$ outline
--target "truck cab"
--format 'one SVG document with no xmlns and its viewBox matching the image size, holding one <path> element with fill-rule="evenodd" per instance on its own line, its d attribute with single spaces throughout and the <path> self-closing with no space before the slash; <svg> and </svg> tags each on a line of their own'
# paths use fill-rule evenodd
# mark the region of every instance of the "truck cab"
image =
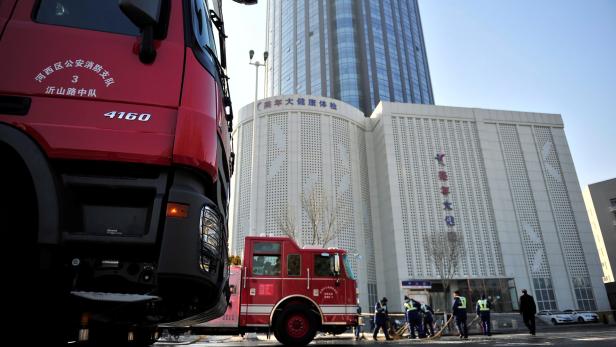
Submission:
<svg viewBox="0 0 616 347">
<path fill-rule="evenodd" d="M 151 342 L 152 333 L 159 322 L 199 323 L 222 315 L 229 299 L 227 252 L 227 221 L 229 182 L 233 167 L 229 133 L 233 116 L 226 75 L 223 20 L 219 0 L 119 0 L 92 1 L 72 0 L 4 0 L 0 2 L 0 182 L 1 229 L 24 260 L 11 268 L 15 295 L 24 306 L 19 309 L 29 316 L 36 309 L 42 321 L 51 322 L 50 334 L 61 333 L 63 340 L 74 340 L 86 326 L 90 340 L 117 337 Z"/>
</svg>

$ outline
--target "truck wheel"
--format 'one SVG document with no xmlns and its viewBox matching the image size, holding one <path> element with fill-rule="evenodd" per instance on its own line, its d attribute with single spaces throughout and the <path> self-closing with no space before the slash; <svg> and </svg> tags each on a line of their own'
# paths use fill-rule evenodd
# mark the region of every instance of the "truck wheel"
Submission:
<svg viewBox="0 0 616 347">
<path fill-rule="evenodd" d="M 100 322 L 94 320 L 90 322 L 90 327 L 89 345 L 98 347 L 119 346 L 142 347 L 153 345 L 155 341 L 156 326 L 142 326 L 142 325 L 130 327 L 129 324 L 108 322 Z M 132 341 L 129 341 L 129 332 L 132 332 Z"/>
<path fill-rule="evenodd" d="M 276 321 L 275 334 L 276 339 L 285 345 L 298 346 L 304 346 L 311 342 L 316 334 L 317 328 L 317 323 L 314 315 L 306 305 L 296 304 L 291 304 L 284 309 Z"/>
<path fill-rule="evenodd" d="M 140 326 L 135 329 L 133 333 L 134 335 L 134 339 L 132 345 L 135 346 L 150 346 L 156 342 L 156 334 L 157 328 L 154 326 Z"/>
<path fill-rule="evenodd" d="M 99 321 L 95 319 L 91 319 L 88 326 L 89 330 L 88 342 L 88 346 L 101 347 L 108 345 L 128 345 L 128 326 L 121 324 L 115 324 L 111 322 L 107 322 Z"/>
<path fill-rule="evenodd" d="M 553 325 L 557 325 L 558 324 L 556 320 L 557 319 L 552 318 L 551 321 L 553 324 Z"/>
<path fill-rule="evenodd" d="M 584 323 L 585 321 L 583 317 L 578 317 L 578 322 L 580 323 Z"/>
</svg>

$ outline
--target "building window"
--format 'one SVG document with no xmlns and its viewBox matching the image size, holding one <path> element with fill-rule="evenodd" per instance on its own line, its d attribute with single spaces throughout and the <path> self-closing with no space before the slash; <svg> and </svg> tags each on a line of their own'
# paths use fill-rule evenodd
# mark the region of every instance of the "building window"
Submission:
<svg viewBox="0 0 616 347">
<path fill-rule="evenodd" d="M 589 310 L 593 311 L 596 310 L 596 304 L 594 299 L 594 295 L 592 290 L 592 286 L 590 278 L 585 278 L 579 277 L 573 279 L 574 288 L 577 300 L 578 309 L 583 310 Z"/>
<path fill-rule="evenodd" d="M 376 283 L 369 283 L 368 286 L 368 296 L 369 306 L 372 310 L 374 308 L 378 299 L 377 292 L 377 287 Z"/>
<path fill-rule="evenodd" d="M 539 311 L 544 310 L 557 310 L 554 293 L 550 278 L 534 278 L 533 282 L 535 290 L 535 297 Z"/>
</svg>

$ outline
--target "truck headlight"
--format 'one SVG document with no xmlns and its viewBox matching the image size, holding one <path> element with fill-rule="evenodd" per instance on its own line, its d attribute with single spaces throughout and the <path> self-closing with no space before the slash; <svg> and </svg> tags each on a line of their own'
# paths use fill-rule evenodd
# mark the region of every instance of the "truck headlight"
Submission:
<svg viewBox="0 0 616 347">
<path fill-rule="evenodd" d="M 221 228 L 220 218 L 217 212 L 208 206 L 204 206 L 201 211 L 200 222 L 200 235 L 201 245 L 200 268 L 204 271 L 210 271 L 210 268 L 214 266 L 215 260 L 220 258 L 220 251 L 219 251 Z"/>
</svg>

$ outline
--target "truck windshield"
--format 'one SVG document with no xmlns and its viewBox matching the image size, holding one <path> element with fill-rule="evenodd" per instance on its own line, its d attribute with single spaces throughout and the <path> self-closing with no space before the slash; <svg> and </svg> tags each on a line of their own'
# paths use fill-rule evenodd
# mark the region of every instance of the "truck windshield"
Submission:
<svg viewBox="0 0 616 347">
<path fill-rule="evenodd" d="M 35 20 L 40 23 L 50 24 L 71 27 L 115 33 L 135 36 L 139 34 L 139 29 L 124 15 L 119 6 L 117 0 L 40 0 L 39 6 L 36 12 Z"/>
<path fill-rule="evenodd" d="M 352 269 L 348 260 L 348 255 L 344 253 L 343 260 L 344 265 L 348 278 L 355 280 L 355 277 L 352 271 Z"/>
</svg>

